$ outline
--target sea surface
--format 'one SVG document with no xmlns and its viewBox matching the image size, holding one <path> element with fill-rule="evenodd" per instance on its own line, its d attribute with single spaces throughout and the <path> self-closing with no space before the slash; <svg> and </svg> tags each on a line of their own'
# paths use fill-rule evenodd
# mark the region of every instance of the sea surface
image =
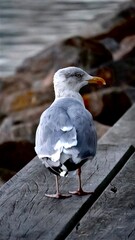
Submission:
<svg viewBox="0 0 135 240">
<path fill-rule="evenodd" d="M 35 55 L 38 52 L 57 41 L 71 36 L 80 35 L 82 36 L 91 34 L 96 33 L 98 33 L 98 24 L 103 18 L 115 13 L 120 7 L 130 1 L 126 0 L 111 0 L 78 0 L 74 1 L 68 0 L 6 0 L 0 0 L 0 76 L 7 76 L 13 74 L 17 66 L 19 66 L 25 58 Z"/>
</svg>

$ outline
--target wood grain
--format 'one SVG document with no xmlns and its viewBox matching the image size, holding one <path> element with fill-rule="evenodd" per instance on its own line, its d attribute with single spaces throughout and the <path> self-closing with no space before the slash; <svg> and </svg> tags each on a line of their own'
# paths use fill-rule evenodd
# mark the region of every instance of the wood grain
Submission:
<svg viewBox="0 0 135 240">
<path fill-rule="evenodd" d="M 119 121 L 116 122 L 113 127 L 109 129 L 105 135 L 99 140 L 99 144 L 112 144 L 116 145 L 121 144 L 131 144 L 135 146 L 135 104 L 133 104 L 131 108 L 121 117 Z"/>
<path fill-rule="evenodd" d="M 128 147 L 132 144 L 135 145 L 134 125 L 135 117 L 135 103 L 130 110 L 107 132 L 99 142 L 98 149 L 96 156 L 93 160 L 88 162 L 84 165 L 82 170 L 83 174 L 82 180 L 84 185 L 84 189 L 88 191 L 94 191 L 93 195 L 82 197 L 73 196 L 69 199 L 61 200 L 47 198 L 45 195 L 46 192 L 51 193 L 55 192 L 55 182 L 54 177 L 41 163 L 37 157 L 36 157 L 0 189 L 0 240 L 42 240 L 65 239 L 82 218 L 89 208 L 95 209 L 95 220 L 101 213 L 102 227 L 100 224 L 100 217 L 96 223 L 95 232 L 96 234 L 101 233 L 109 238 L 101 238 L 106 240 L 110 239 L 107 234 L 111 231 L 112 237 L 115 232 L 113 226 L 119 226 L 125 231 L 122 225 L 118 225 L 120 217 L 128 216 L 128 211 L 124 212 L 128 204 L 134 209 L 134 203 L 132 203 L 134 190 L 134 175 L 135 167 L 132 160 L 128 161 L 129 157 L 134 153 L 134 147 Z M 77 186 L 77 182 L 75 177 L 60 178 L 61 187 L 60 188 L 61 192 L 66 193 L 70 190 L 76 190 Z M 91 214 L 88 221 L 86 216 L 82 222 L 82 227 L 77 234 L 77 239 L 82 235 L 84 239 L 90 239 L 89 237 L 85 238 L 85 234 L 91 237 L 89 229 L 94 227 L 94 220 L 91 221 Z M 127 231 L 129 239 L 134 239 L 134 228 L 130 227 Z M 120 173 L 124 172 L 122 176 L 116 177 L 116 184 L 115 181 L 115 176 L 122 168 L 127 161 L 128 163 Z M 110 226 L 105 223 L 106 217 L 110 222 Z M 75 239 L 74 231 L 69 239 Z M 86 232 L 82 234 L 85 223 L 86 225 Z M 107 203 L 109 196 L 113 197 L 107 205 Z M 111 185 L 106 190 L 106 186 L 112 181 Z M 120 239 L 118 235 L 113 239 Z M 118 189 L 123 189 L 122 191 L 118 191 Z M 87 224 L 89 221 L 92 225 Z M 123 202 L 119 203 L 123 198 Z M 121 207 L 125 205 L 125 209 Z M 111 188 L 112 190 L 107 190 Z"/>
<path fill-rule="evenodd" d="M 134 240 L 135 238 L 135 173 L 134 175 L 135 169 L 135 153 L 129 160 L 124 167 L 110 184 L 98 200 L 92 207 L 84 217 L 80 223 L 77 231 L 76 229 L 68 236 L 67 240 L 74 240 L 81 239 L 86 240 L 90 239 L 95 240 Z"/>
<path fill-rule="evenodd" d="M 75 226 L 80 218 L 87 212 L 91 201 L 93 201 L 93 196 L 87 196 L 81 197 L 73 196 L 68 199 L 62 200 L 52 199 L 45 197 L 45 192 L 54 192 L 55 188 L 55 183 L 53 175 L 41 164 L 37 157 L 24 168 L 0 189 L 0 240 L 12 240 L 21 239 L 33 240 L 38 239 L 42 240 L 47 239 L 64 239 L 71 231 Z M 97 148 L 98 149 L 96 157 L 91 162 L 87 162 L 83 168 L 83 178 L 84 188 L 87 190 L 93 191 L 97 188 L 119 161 L 129 147 L 121 146 L 122 147 L 102 145 Z M 71 178 L 60 178 L 62 192 L 67 192 L 76 188 L 76 184 L 75 177 Z"/>
</svg>

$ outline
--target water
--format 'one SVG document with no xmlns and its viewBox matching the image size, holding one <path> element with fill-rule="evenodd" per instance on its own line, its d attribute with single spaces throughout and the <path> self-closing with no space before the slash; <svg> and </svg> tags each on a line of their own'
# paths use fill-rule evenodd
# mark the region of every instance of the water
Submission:
<svg viewBox="0 0 135 240">
<path fill-rule="evenodd" d="M 64 38 L 76 35 L 86 35 L 90 33 L 90 31 L 94 31 L 94 29 L 91 29 L 91 25 L 95 20 L 100 21 L 100 17 L 107 16 L 117 11 L 119 5 L 129 1 L 121 0 L 117 0 L 113 1 L 107 0 L 92 0 L 78 0 L 74 1 L 68 0 L 22 0 L 0 0 L 0 76 L 7 76 L 11 74 L 15 71 L 16 67 L 19 66 L 24 59 L 35 54 L 44 48 L 56 41 Z"/>
</svg>

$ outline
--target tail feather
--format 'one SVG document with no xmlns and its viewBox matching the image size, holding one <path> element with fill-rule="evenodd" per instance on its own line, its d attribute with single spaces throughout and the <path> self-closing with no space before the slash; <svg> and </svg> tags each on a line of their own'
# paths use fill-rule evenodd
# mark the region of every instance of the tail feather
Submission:
<svg viewBox="0 0 135 240">
<path fill-rule="evenodd" d="M 67 167 L 60 163 L 57 163 L 57 164 L 53 162 L 53 166 L 52 163 L 52 161 L 48 158 L 43 158 L 41 159 L 43 163 L 46 167 L 47 168 L 54 174 L 58 176 L 67 176 L 68 172 Z"/>
</svg>

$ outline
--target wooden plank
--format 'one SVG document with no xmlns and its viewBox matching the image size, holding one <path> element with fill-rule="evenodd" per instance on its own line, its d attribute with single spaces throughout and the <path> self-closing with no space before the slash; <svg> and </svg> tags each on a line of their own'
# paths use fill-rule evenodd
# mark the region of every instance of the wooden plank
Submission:
<svg viewBox="0 0 135 240">
<path fill-rule="evenodd" d="M 37 239 L 43 240 L 46 239 L 64 239 L 71 231 L 75 226 L 80 218 L 86 213 L 89 207 L 96 199 L 96 195 L 80 197 L 74 196 L 71 198 L 63 200 L 52 199 L 45 197 L 45 191 L 53 192 L 55 188 L 54 178 L 44 166 L 40 162 L 36 157 L 33 161 L 32 161 L 8 182 L 0 189 L 0 239 L 3 240 L 28 239 L 26 240 Z M 133 147 L 128 151 L 128 146 L 111 146 L 103 145 L 98 147 L 97 155 L 91 162 L 87 162 L 83 168 L 83 182 L 86 190 L 90 190 L 93 191 L 98 188 L 112 170 L 119 162 L 121 158 L 126 161 L 133 152 Z M 67 192 L 76 188 L 76 183 L 75 178 L 61 178 L 61 189 L 63 192 Z"/>
<path fill-rule="evenodd" d="M 131 108 L 122 116 L 118 122 L 115 123 L 113 127 L 109 129 L 105 135 L 99 140 L 99 144 L 116 144 L 114 145 L 123 144 L 131 144 L 135 146 L 135 104 L 133 104 Z"/>
<path fill-rule="evenodd" d="M 78 230 L 75 229 L 68 237 L 67 240 L 74 240 L 81 239 L 86 240 L 90 239 L 95 240 L 134 240 L 135 238 L 135 153 L 128 161 L 124 167 L 110 184 L 104 192 L 97 201 L 83 218 L 78 226 Z"/>
</svg>

